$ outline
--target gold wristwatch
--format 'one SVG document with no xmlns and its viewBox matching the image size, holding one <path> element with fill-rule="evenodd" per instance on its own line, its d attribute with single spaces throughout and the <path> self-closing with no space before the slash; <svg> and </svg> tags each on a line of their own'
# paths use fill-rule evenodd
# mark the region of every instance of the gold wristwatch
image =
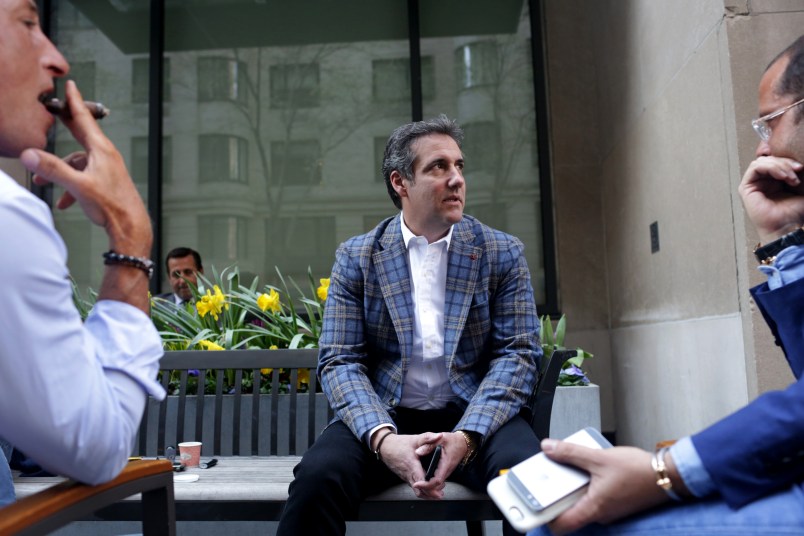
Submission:
<svg viewBox="0 0 804 536">
<path fill-rule="evenodd" d="M 455 431 L 463 436 L 467 447 L 467 451 L 461 462 L 461 467 L 464 467 L 470 463 L 474 458 L 476 456 L 479 445 L 479 439 L 476 437 L 480 435 L 474 432 L 469 432 L 462 430 Z"/>
</svg>

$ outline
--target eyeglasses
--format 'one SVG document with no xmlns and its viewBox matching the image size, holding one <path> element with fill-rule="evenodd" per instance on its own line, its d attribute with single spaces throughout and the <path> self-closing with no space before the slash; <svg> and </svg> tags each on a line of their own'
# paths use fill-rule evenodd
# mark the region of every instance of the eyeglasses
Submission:
<svg viewBox="0 0 804 536">
<path fill-rule="evenodd" d="M 763 141 L 768 142 L 773 130 L 768 123 L 772 120 L 780 116 L 792 108 L 800 104 L 804 103 L 804 98 L 803 98 L 787 106 L 756 119 L 752 120 L 752 126 L 758 135 Z"/>
</svg>

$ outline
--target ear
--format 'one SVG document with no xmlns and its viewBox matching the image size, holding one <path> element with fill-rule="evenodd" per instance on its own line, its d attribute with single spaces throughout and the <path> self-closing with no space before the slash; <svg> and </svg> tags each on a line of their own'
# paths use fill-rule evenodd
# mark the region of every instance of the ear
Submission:
<svg viewBox="0 0 804 536">
<path fill-rule="evenodd" d="M 404 178 L 397 170 L 391 171 L 391 173 L 389 178 L 392 186 L 398 195 L 402 198 L 407 197 L 407 189 Z"/>
</svg>

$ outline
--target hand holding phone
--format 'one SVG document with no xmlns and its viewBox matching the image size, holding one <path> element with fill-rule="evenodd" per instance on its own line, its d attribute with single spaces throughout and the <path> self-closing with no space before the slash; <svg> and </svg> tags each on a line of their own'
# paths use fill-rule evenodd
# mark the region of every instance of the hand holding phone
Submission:
<svg viewBox="0 0 804 536">
<path fill-rule="evenodd" d="M 549 522 L 575 503 L 585 492 L 590 478 L 588 473 L 572 466 L 561 464 L 549 459 L 544 453 L 539 453 L 512 467 L 507 473 L 492 480 L 487 487 L 488 493 L 514 528 L 521 532 L 526 532 L 535 527 Z M 568 437 L 565 441 L 591 448 L 608 448 L 612 445 L 594 428 L 588 427 Z"/>
<path fill-rule="evenodd" d="M 438 445 L 435 449 L 429 465 L 425 475 L 425 480 L 428 481 L 433 477 L 439 462 L 442 452 L 442 446 Z"/>
</svg>

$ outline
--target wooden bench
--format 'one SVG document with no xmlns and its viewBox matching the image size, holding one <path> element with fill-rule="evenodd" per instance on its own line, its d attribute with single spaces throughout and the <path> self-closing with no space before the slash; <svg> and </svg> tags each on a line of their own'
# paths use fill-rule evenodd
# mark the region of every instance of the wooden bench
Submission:
<svg viewBox="0 0 804 536">
<path fill-rule="evenodd" d="M 181 441 L 199 440 L 203 441 L 202 460 L 216 457 L 219 463 L 213 468 L 187 470 L 199 474 L 199 480 L 191 483 L 175 482 L 176 520 L 183 521 L 272 521 L 279 518 L 285 503 L 293 468 L 333 415 L 322 394 L 316 394 L 315 368 L 318 350 L 189 351 L 169 352 L 161 360 L 162 382 L 167 389 L 171 375 L 178 393 L 161 403 L 151 400 L 142 422 L 135 452 L 139 456 L 164 456 L 165 446 L 175 446 Z M 503 519 L 500 512 L 485 493 L 476 492 L 456 483 L 448 483 L 443 501 L 429 501 L 416 498 L 407 484 L 400 484 L 364 500 L 356 521 L 466 521 L 468 535 L 483 534 L 482 521 Z M 545 358 L 539 384 L 530 401 L 533 415 L 532 425 L 539 438 L 549 434 L 553 398 L 561 365 L 574 351 L 556 351 L 548 364 Z M 96 512 L 91 520 L 135 520 L 139 501 L 133 498 Z M 201 396 L 187 393 L 194 371 L 203 379 L 209 370 L 216 383 L 216 394 Z M 297 383 L 300 371 L 310 370 L 308 392 L 298 392 Z M 260 369 L 270 369 L 270 394 L 259 394 L 265 385 Z M 280 393 L 280 368 L 291 379 L 287 393 Z M 34 483 L 16 487 L 19 495 L 32 492 Z M 255 394 L 241 394 L 241 387 L 251 382 Z M 223 392 L 226 378 L 232 386 L 232 395 Z"/>
<path fill-rule="evenodd" d="M 40 535 L 58 529 L 99 509 L 118 502 L 134 494 L 140 494 L 141 499 L 138 518 L 142 520 L 142 533 L 146 536 L 174 536 L 176 532 L 173 487 L 173 466 L 165 460 L 138 460 L 129 462 L 118 477 L 107 483 L 95 486 L 91 486 L 63 479 L 47 488 L 37 491 L 0 510 L 0 534 L 17 536 Z"/>
</svg>

